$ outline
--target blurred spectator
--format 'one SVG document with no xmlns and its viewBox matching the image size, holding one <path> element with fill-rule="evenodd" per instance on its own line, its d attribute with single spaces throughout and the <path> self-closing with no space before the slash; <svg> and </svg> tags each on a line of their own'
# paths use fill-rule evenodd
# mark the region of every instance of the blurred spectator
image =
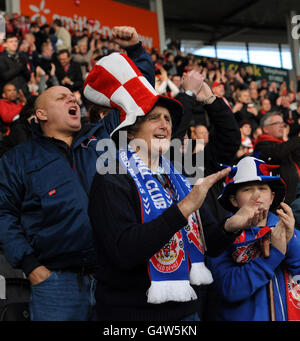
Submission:
<svg viewBox="0 0 300 341">
<path fill-rule="evenodd" d="M 105 108 L 95 104 L 91 104 L 89 108 L 87 113 L 88 119 L 90 123 L 96 123 L 103 119 L 109 112 L 110 110 L 110 108 Z"/>
<path fill-rule="evenodd" d="M 44 42 L 41 47 L 41 54 L 39 55 L 38 66 L 40 66 L 45 72 L 48 76 L 51 76 L 51 71 L 53 68 L 55 61 L 53 57 L 53 54 L 54 52 L 52 44 L 49 42 Z"/>
<path fill-rule="evenodd" d="M 281 112 L 283 115 L 285 120 L 288 115 L 290 107 L 290 97 L 286 94 L 278 97 L 276 101 L 276 110 Z"/>
<path fill-rule="evenodd" d="M 0 91 L 2 94 L 3 86 L 7 83 L 11 83 L 15 85 L 17 89 L 17 91 L 21 89 L 27 98 L 29 94 L 27 83 L 30 79 L 30 73 L 27 66 L 27 61 L 24 56 L 20 55 L 17 51 L 18 47 L 18 39 L 15 34 L 7 34 L 5 44 L 5 50 L 0 56 Z"/>
<path fill-rule="evenodd" d="M 28 86 L 31 93 L 31 96 L 37 96 L 47 89 L 48 87 L 56 85 L 59 85 L 59 83 L 56 76 L 55 75 L 55 65 L 51 63 L 52 67 L 48 76 L 43 69 L 39 66 L 36 67 L 35 72 L 31 74 L 31 78 L 29 82 L 28 81 Z"/>
<path fill-rule="evenodd" d="M 250 88 L 249 86 L 249 92 L 251 100 L 252 104 L 253 103 L 259 113 L 260 110 L 260 104 L 258 92 L 256 87 Z"/>
<path fill-rule="evenodd" d="M 29 33 L 30 29 L 30 20 L 28 21 L 29 18 L 26 19 L 25 16 L 21 15 L 16 18 L 16 24 L 18 28 L 20 38 L 24 37 L 25 35 Z"/>
<path fill-rule="evenodd" d="M 278 90 L 277 83 L 275 82 L 271 82 L 269 86 L 268 91 L 266 94 L 267 97 L 270 101 L 272 106 L 274 106 L 276 105 L 276 101 L 279 95 Z M 261 97 L 261 101 L 263 98 L 264 97 Z M 264 88 L 263 90 L 265 90 Z"/>
<path fill-rule="evenodd" d="M 36 79 L 39 89 L 39 94 L 43 92 L 46 88 L 57 85 L 59 85 L 59 82 L 57 78 L 55 73 L 56 69 L 53 57 L 53 47 L 51 43 L 49 42 L 44 42 L 42 45 L 41 49 L 42 53 L 39 55 L 38 66 L 36 67 L 36 71 L 35 75 Z"/>
<path fill-rule="evenodd" d="M 34 23 L 36 22 L 32 23 L 30 29 L 30 33 L 34 35 L 35 39 L 35 42 L 36 50 L 38 54 L 42 52 L 41 51 L 42 44 L 49 40 L 49 32 L 50 26 L 47 24 L 46 24 L 41 27 L 36 23 Z"/>
<path fill-rule="evenodd" d="M 200 151 L 204 150 L 204 147 L 208 144 L 209 140 L 209 132 L 206 126 L 204 125 L 200 125 L 200 124 L 193 127 L 192 126 L 191 133 L 191 139 L 194 140 L 195 140 L 195 148 L 193 145 L 193 153 L 197 153 Z"/>
<path fill-rule="evenodd" d="M 76 53 L 72 55 L 72 57 L 73 61 L 79 63 L 81 67 L 82 75 L 83 79 L 85 79 L 87 74 L 91 69 L 92 68 L 92 64 L 91 62 L 93 54 L 95 50 L 95 41 L 91 40 L 90 44 L 90 48 L 88 51 L 88 44 L 87 39 L 82 39 L 76 44 L 75 49 Z"/>
<path fill-rule="evenodd" d="M 231 108 L 230 104 L 226 97 L 225 96 L 225 84 L 223 82 L 215 81 L 212 85 L 211 89 L 212 89 L 213 94 L 217 97 L 222 98 L 227 105 Z"/>
<path fill-rule="evenodd" d="M 176 86 L 179 90 L 179 92 L 182 92 L 183 90 L 182 83 L 182 79 L 180 75 L 175 75 L 172 77 L 172 81 Z"/>
<path fill-rule="evenodd" d="M 296 189 L 300 176 L 300 137 L 296 136 L 291 138 L 286 141 L 285 138 L 285 129 L 286 123 L 284 122 L 282 114 L 279 112 L 271 112 L 264 115 L 260 124 L 264 134 L 259 135 L 256 142 L 254 152 L 260 159 L 264 160 L 270 164 L 279 165 L 280 167 L 274 171 L 274 175 L 279 173 L 287 185 L 287 193 L 285 201 L 289 205 L 296 197 Z"/>
<path fill-rule="evenodd" d="M 62 22 L 60 19 L 55 19 L 53 22 L 53 27 L 55 31 L 55 36 L 56 34 L 57 40 L 56 45 L 57 51 L 65 50 L 69 50 L 67 51 L 71 52 L 71 34 L 63 27 Z"/>
<path fill-rule="evenodd" d="M 178 50 L 177 49 L 177 54 L 175 58 L 176 67 L 177 71 L 177 74 L 182 77 L 183 74 L 185 70 L 185 68 L 188 62 L 188 58 L 187 57 L 182 51 Z"/>
<path fill-rule="evenodd" d="M 256 89 L 257 91 L 258 87 L 257 82 L 253 80 L 253 82 L 252 80 L 249 84 L 249 90 Z"/>
<path fill-rule="evenodd" d="M 175 97 L 179 92 L 179 88 L 169 79 L 167 72 L 161 65 L 159 69 L 160 70 L 160 74 L 158 75 L 156 75 L 156 81 L 155 88 L 158 93 L 164 95 L 171 97 Z"/>
<path fill-rule="evenodd" d="M 251 104 L 251 100 L 250 96 L 249 91 L 250 90 L 244 89 L 239 92 L 237 101 L 232 110 L 237 121 L 239 123 L 246 120 L 246 121 L 250 121 L 252 129 L 255 129 L 258 125 L 258 112 L 256 108 L 252 102 Z"/>
<path fill-rule="evenodd" d="M 245 147 L 247 148 L 247 154 L 251 154 L 253 151 L 253 146 L 251 138 L 252 130 L 250 122 L 246 121 L 245 121 L 240 124 L 241 140 L 241 144 Z"/>
<path fill-rule="evenodd" d="M 167 52 L 165 55 L 165 61 L 163 65 L 164 69 L 168 72 L 168 74 L 172 76 L 176 74 L 177 74 L 177 69 L 175 63 L 174 64 L 175 59 L 174 54 L 171 52 Z"/>
<path fill-rule="evenodd" d="M 261 103 L 259 112 L 258 117 L 259 122 L 263 116 L 264 115 L 272 110 L 272 107 L 271 102 L 269 98 L 263 98 L 262 100 L 261 98 Z"/>
<path fill-rule="evenodd" d="M 209 141 L 209 134 L 208 130 L 206 126 L 202 125 L 199 124 L 199 125 L 194 126 L 192 130 L 191 131 L 191 137 L 193 140 L 202 139 L 205 146 Z"/>
<path fill-rule="evenodd" d="M 211 89 L 212 89 L 213 94 L 217 97 L 218 97 L 222 98 L 225 94 L 225 90 L 224 83 L 217 81 L 215 81 L 212 85 Z"/>
<path fill-rule="evenodd" d="M 1 122 L 4 126 L 4 130 L 7 130 L 12 122 L 17 118 L 24 105 L 25 105 L 27 101 L 21 89 L 18 93 L 16 88 L 14 84 L 7 83 L 4 87 L 2 95 L 3 99 L 0 100 L 0 114 Z"/>
<path fill-rule="evenodd" d="M 241 140 L 241 144 L 239 149 L 236 154 L 236 158 L 235 163 L 245 156 L 250 156 L 253 152 L 253 145 L 251 137 L 252 132 L 251 123 L 248 121 L 242 121 L 240 124 Z"/>
<path fill-rule="evenodd" d="M 75 97 L 75 99 L 80 108 L 81 118 L 89 116 L 87 114 L 87 110 L 85 105 L 82 99 L 81 92 L 78 90 L 74 91 L 73 92 L 73 93 Z"/>
<path fill-rule="evenodd" d="M 88 38 L 87 36 L 83 36 L 83 32 L 77 29 L 73 32 L 73 33 L 71 37 L 71 46 L 73 47 L 77 45 L 79 41 L 83 39 L 84 37 Z"/>
<path fill-rule="evenodd" d="M 36 49 L 35 40 L 34 34 L 28 33 L 24 35 L 24 39 L 21 44 L 19 48 L 19 52 L 21 56 L 22 54 L 28 62 L 27 66 L 30 72 L 34 72 L 35 68 L 38 63 L 38 53 Z"/>
<path fill-rule="evenodd" d="M 289 114 L 287 118 L 286 116 L 285 122 L 289 125 L 290 129 L 289 133 L 289 137 L 298 136 L 298 135 L 300 131 L 300 102 L 297 102 L 297 106 L 296 110 L 289 110 Z"/>
<path fill-rule="evenodd" d="M 261 80 L 259 88 L 259 91 L 264 90 L 268 91 L 268 83 L 267 78 L 266 80 L 265 78 Z"/>
<path fill-rule="evenodd" d="M 10 16 L 7 12 L 5 15 L 6 31 L 6 35 L 10 34 L 14 34 L 15 36 L 19 36 L 19 31 L 17 25 L 16 17 L 15 16 L 11 17 Z"/>
<path fill-rule="evenodd" d="M 39 81 L 37 80 L 34 72 L 32 72 L 31 75 L 31 77 L 28 83 L 27 83 L 29 90 L 31 96 L 38 96 L 39 94 Z M 44 72 L 41 68 L 42 72 Z"/>
<path fill-rule="evenodd" d="M 259 125 L 252 133 L 252 143 L 254 147 L 257 142 L 257 140 L 258 136 L 262 134 L 263 132 L 261 127 Z"/>
<path fill-rule="evenodd" d="M 157 62 L 159 57 L 158 55 L 158 52 L 156 50 L 152 50 L 151 55 L 151 57 L 154 67 Z"/>
<path fill-rule="evenodd" d="M 2 157 L 4 153 L 20 143 L 28 140 L 32 138 L 32 133 L 31 129 L 30 122 L 35 116 L 34 103 L 36 98 L 37 97 L 33 96 L 28 99 L 28 102 L 24 106 L 20 112 L 19 118 L 12 123 L 10 129 L 10 134 L 4 137 L 2 141 L 0 141 L 0 157 Z"/>
<path fill-rule="evenodd" d="M 272 109 L 271 100 L 270 102 L 269 98 L 263 98 L 261 101 L 261 107 L 260 114 L 263 115 L 271 111 Z"/>
<path fill-rule="evenodd" d="M 79 63 L 73 61 L 69 51 L 67 50 L 62 50 L 58 52 L 58 62 L 56 66 L 56 74 L 57 78 L 61 85 L 68 87 L 72 91 L 81 90 L 83 85 L 83 80 L 81 71 L 81 67 Z"/>
</svg>

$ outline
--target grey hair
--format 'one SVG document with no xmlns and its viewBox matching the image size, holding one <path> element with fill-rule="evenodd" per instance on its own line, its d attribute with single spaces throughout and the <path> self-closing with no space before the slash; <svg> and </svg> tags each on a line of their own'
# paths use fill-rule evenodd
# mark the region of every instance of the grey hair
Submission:
<svg viewBox="0 0 300 341">
<path fill-rule="evenodd" d="M 274 116 L 279 116 L 283 118 L 283 117 L 282 113 L 275 111 L 271 112 L 269 112 L 262 117 L 260 121 L 260 126 L 262 129 L 270 123 L 270 118 Z"/>
</svg>

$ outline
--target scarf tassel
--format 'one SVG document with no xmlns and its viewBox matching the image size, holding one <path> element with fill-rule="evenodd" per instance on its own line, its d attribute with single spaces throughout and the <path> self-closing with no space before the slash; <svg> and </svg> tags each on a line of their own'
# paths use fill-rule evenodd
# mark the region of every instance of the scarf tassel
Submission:
<svg viewBox="0 0 300 341">
<path fill-rule="evenodd" d="M 204 262 L 201 262 L 197 263 L 192 263 L 190 271 L 190 283 L 193 285 L 198 285 L 196 286 L 203 285 L 207 285 L 212 283 L 213 282 L 213 278 L 211 273 L 210 270 L 206 267 Z"/>
<path fill-rule="evenodd" d="M 152 281 L 149 289 L 147 294 L 148 296 L 147 302 L 154 304 L 160 304 L 168 301 L 185 302 L 192 300 L 196 300 L 197 296 L 194 290 L 190 285 L 190 282 L 186 280 L 176 280 L 174 281 Z"/>
</svg>

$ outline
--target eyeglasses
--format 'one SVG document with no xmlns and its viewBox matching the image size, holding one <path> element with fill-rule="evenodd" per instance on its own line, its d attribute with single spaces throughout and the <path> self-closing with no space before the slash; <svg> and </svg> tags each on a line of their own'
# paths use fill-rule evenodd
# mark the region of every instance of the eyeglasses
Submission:
<svg viewBox="0 0 300 341">
<path fill-rule="evenodd" d="M 286 123 L 282 122 L 275 122 L 271 124 L 266 125 L 269 126 L 281 126 L 285 127 L 288 125 Z"/>
</svg>

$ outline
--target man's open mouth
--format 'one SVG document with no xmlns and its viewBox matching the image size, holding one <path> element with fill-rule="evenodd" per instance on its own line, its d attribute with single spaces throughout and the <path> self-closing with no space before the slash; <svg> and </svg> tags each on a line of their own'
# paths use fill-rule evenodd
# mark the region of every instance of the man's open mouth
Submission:
<svg viewBox="0 0 300 341">
<path fill-rule="evenodd" d="M 73 116 L 76 116 L 77 112 L 77 108 L 75 107 L 71 107 L 69 110 L 69 114 Z"/>
</svg>

